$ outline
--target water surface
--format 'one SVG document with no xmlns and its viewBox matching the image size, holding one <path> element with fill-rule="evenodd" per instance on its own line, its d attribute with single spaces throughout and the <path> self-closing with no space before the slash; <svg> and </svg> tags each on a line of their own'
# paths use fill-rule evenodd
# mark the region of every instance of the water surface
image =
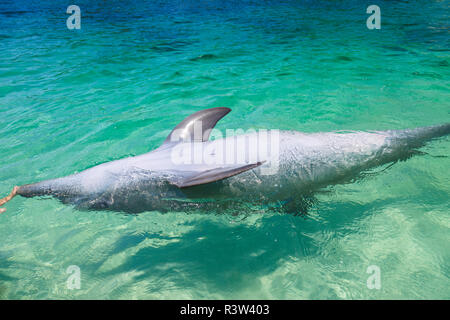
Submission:
<svg viewBox="0 0 450 320">
<path fill-rule="evenodd" d="M 0 1 L 0 11 L 0 195 L 6 195 L 13 186 L 68 175 L 100 163 L 147 152 L 161 144 L 170 130 L 187 115 L 204 108 L 225 106 L 234 110 L 219 123 L 218 129 L 276 128 L 310 132 L 340 130 L 371 130 L 398 129 L 449 122 L 450 100 L 449 1 L 378 1 L 382 16 L 382 30 L 368 30 L 366 25 L 368 1 L 129 1 L 75 2 L 82 10 L 81 30 L 66 29 L 67 1 Z M 352 183 L 331 188 L 316 196 L 318 201 L 305 218 L 262 210 L 256 214 L 244 211 L 232 214 L 156 212 L 128 215 L 110 212 L 82 212 L 53 200 L 16 198 L 6 205 L 8 211 L 0 217 L 0 299 L 172 298 L 371 299 L 450 299 L 449 235 L 450 217 L 449 138 L 443 138 L 422 149 L 427 153 Z M 81 290 L 68 290 L 66 269 L 72 264 L 81 268 Z M 381 290 L 371 290 L 366 286 L 368 266 L 375 265 L 381 269 Z"/>
</svg>

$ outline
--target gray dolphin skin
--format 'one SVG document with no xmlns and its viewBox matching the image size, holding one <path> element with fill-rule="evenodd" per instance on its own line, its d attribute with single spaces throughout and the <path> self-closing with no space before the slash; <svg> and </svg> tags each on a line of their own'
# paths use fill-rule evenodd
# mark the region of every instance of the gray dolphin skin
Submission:
<svg viewBox="0 0 450 320">
<path fill-rule="evenodd" d="M 307 200 L 315 192 L 326 186 L 350 181 L 369 169 L 408 158 L 427 142 L 450 133 L 450 123 L 434 126 L 403 130 L 360 132 L 303 133 L 295 131 L 279 131 L 264 135 L 255 131 L 209 141 L 211 131 L 219 120 L 232 110 L 225 108 L 213 108 L 197 112 L 183 120 L 172 132 L 160 147 L 148 153 L 102 164 L 69 176 L 16 187 L 10 195 L 0 201 L 1 206 L 17 194 L 24 197 L 51 196 L 81 209 L 108 210 L 132 213 L 155 210 L 162 211 L 210 210 L 220 212 L 229 208 L 236 210 L 236 205 L 259 205 L 275 207 L 279 204 L 298 214 L 307 210 Z M 226 157 L 233 161 L 223 161 Z"/>
</svg>

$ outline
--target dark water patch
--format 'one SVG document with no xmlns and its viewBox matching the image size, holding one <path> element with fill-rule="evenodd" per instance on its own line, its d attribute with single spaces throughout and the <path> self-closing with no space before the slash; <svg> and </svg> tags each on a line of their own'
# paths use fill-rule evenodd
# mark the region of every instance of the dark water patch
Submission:
<svg viewBox="0 0 450 320">
<path fill-rule="evenodd" d="M 193 21 L 187 20 L 176 20 L 172 22 L 175 24 L 189 24 L 193 23 Z"/>
<path fill-rule="evenodd" d="M 355 60 L 354 58 L 347 56 L 342 55 L 332 58 L 325 58 L 319 60 L 322 62 L 351 62 Z"/>
<path fill-rule="evenodd" d="M 284 39 L 276 39 L 278 40 L 273 40 L 269 42 L 269 44 L 274 45 L 283 45 L 292 43 L 292 41 L 286 39 L 282 40 Z"/>
<path fill-rule="evenodd" d="M 167 79 L 173 79 L 178 78 L 183 76 L 183 73 L 179 71 L 176 71 L 172 73 Z"/>
<path fill-rule="evenodd" d="M 282 77 L 292 75 L 294 74 L 291 72 L 281 72 L 276 74 L 278 75 L 276 76 Z"/>
<path fill-rule="evenodd" d="M 445 48 L 428 48 L 429 51 L 436 52 L 446 52 L 450 51 L 449 49 Z"/>
<path fill-rule="evenodd" d="M 209 60 L 213 60 L 218 58 L 218 56 L 213 54 L 205 54 L 198 56 L 190 59 L 190 61 L 198 61 Z"/>
<path fill-rule="evenodd" d="M 431 72 L 412 72 L 411 74 L 414 76 L 424 77 L 436 79 L 442 79 L 442 76 L 439 74 Z"/>
<path fill-rule="evenodd" d="M 385 55 L 385 56 L 390 57 L 399 57 L 403 55 L 400 53 L 388 53 L 386 54 Z"/>
<path fill-rule="evenodd" d="M 400 52 L 408 52 L 408 50 L 404 48 L 397 46 L 382 46 L 382 48 L 393 51 Z"/>
<path fill-rule="evenodd" d="M 354 59 L 350 57 L 346 56 L 339 56 L 334 60 L 341 61 L 353 61 Z"/>
<path fill-rule="evenodd" d="M 402 26 L 407 27 L 415 26 L 419 26 L 421 24 L 415 23 L 403 23 Z"/>
<path fill-rule="evenodd" d="M 28 11 L 19 10 L 17 11 L 0 11 L 0 15 L 3 15 L 9 17 L 14 17 L 23 15 L 32 12 Z"/>
<path fill-rule="evenodd" d="M 425 60 L 423 61 L 423 65 L 426 65 L 435 68 L 445 68 L 450 66 L 450 62 L 449 64 L 448 60 L 443 59 L 441 61 L 440 59 L 438 60 Z"/>
</svg>

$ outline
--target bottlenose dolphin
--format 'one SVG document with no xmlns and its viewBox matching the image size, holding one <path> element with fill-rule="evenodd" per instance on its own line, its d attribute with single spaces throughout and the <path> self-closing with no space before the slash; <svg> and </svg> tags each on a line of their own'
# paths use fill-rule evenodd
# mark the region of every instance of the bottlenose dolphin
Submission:
<svg viewBox="0 0 450 320">
<path fill-rule="evenodd" d="M 356 132 L 302 133 L 295 131 L 279 131 L 261 134 L 255 131 L 214 140 L 209 140 L 211 132 L 218 121 L 232 110 L 221 107 L 199 111 L 191 115 L 178 124 L 160 147 L 146 154 L 105 163 L 66 177 L 15 187 L 10 195 L 0 201 L 1 206 L 18 194 L 24 197 L 51 196 L 82 209 L 102 209 L 134 213 L 152 210 L 162 211 L 196 209 L 223 210 L 238 203 L 270 205 L 275 204 L 293 204 L 295 210 L 303 212 L 308 208 L 304 204 L 309 195 L 326 186 L 344 182 L 353 179 L 366 170 L 385 164 L 407 159 L 429 140 L 450 134 L 450 123 L 434 126 L 403 130 Z M 7 209 L 0 208 L 0 213 Z"/>
</svg>

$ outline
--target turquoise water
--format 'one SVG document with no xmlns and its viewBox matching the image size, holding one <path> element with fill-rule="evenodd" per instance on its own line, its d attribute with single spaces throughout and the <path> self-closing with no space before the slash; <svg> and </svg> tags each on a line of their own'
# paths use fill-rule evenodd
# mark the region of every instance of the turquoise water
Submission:
<svg viewBox="0 0 450 320">
<path fill-rule="evenodd" d="M 81 30 L 66 29 L 68 1 L 2 1 L 0 1 L 0 196 L 7 195 L 13 186 L 64 176 L 104 162 L 144 153 L 159 146 L 173 127 L 187 115 L 204 108 L 225 106 L 234 110 L 219 123 L 218 129 L 276 128 L 310 132 L 340 130 L 400 129 L 449 122 L 450 105 L 449 2 L 445 1 L 252 1 L 140 1 L 76 2 L 82 10 Z M 262 211 L 253 215 L 245 211 L 228 214 L 146 212 L 138 215 L 79 211 L 52 199 L 28 199 L 17 197 L 6 205 L 7 212 L 0 216 L 0 298 L 5 299 L 106 299 L 147 298 L 151 299 L 220 298 L 303 299 L 450 299 L 449 192 L 449 137 L 435 141 L 421 150 L 428 153 L 396 164 L 385 171 L 377 170 L 355 182 L 326 189 L 306 217 Z M 373 3 L 381 6 L 381 30 L 366 29 L 366 8 Z M 66 269 L 73 264 L 81 269 L 81 289 L 68 290 Z M 367 288 L 368 266 L 379 266 L 381 274 L 381 289 Z"/>
</svg>

